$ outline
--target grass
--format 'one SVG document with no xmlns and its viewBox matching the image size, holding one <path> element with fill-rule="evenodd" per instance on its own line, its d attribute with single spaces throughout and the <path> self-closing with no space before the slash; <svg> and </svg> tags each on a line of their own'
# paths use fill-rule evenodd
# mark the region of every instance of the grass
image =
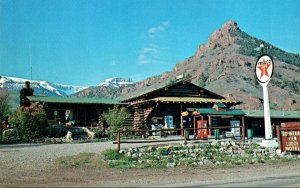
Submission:
<svg viewBox="0 0 300 188">
<path fill-rule="evenodd" d="M 142 169 L 147 168 L 162 168 L 167 165 L 167 161 L 161 160 L 163 161 L 157 161 L 157 163 L 148 163 L 147 160 L 149 161 L 153 161 L 157 159 L 153 157 L 144 158 L 144 160 L 137 160 L 137 157 L 128 156 L 123 154 L 120 154 L 117 150 L 113 149 L 107 149 L 109 150 L 105 150 L 102 154 L 104 160 L 107 161 L 108 167 L 113 168 L 119 168 L 123 169 L 134 168 L 138 168 Z"/>
<path fill-rule="evenodd" d="M 83 168 L 92 167 L 101 168 L 106 167 L 106 164 L 101 160 L 101 156 L 95 153 L 80 153 L 80 154 L 72 156 L 61 157 L 56 160 L 56 163 L 63 166 L 70 167 Z"/>
</svg>

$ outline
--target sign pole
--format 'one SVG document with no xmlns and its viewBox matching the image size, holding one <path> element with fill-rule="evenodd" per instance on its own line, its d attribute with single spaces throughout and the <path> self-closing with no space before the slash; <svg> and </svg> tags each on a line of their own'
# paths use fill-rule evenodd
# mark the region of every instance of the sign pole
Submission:
<svg viewBox="0 0 300 188">
<path fill-rule="evenodd" d="M 269 99 L 268 92 L 268 88 L 267 86 L 268 82 L 263 84 L 261 82 L 260 85 L 262 86 L 263 90 L 264 107 L 264 116 L 265 132 L 265 139 L 272 139 L 272 131 L 270 115 Z"/>
<path fill-rule="evenodd" d="M 268 90 L 267 86 L 273 74 L 274 70 L 274 66 L 272 58 L 268 55 L 264 54 L 258 58 L 256 63 L 255 68 L 256 77 L 260 85 L 262 86 L 263 90 L 264 111 L 264 115 L 265 133 L 265 140 L 262 141 L 261 146 L 266 147 L 276 147 L 277 145 L 275 141 L 276 140 L 272 140 L 272 131 L 270 113 Z"/>
</svg>

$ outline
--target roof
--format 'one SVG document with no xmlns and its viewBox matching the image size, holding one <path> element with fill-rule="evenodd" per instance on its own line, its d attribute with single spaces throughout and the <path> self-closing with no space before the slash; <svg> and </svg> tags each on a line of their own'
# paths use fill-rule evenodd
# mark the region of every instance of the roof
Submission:
<svg viewBox="0 0 300 188">
<path fill-rule="evenodd" d="M 274 110 L 270 110 L 270 114 L 271 118 L 279 118 L 296 119 L 300 119 L 300 111 L 286 111 Z M 264 116 L 264 111 L 262 110 L 242 110 L 245 112 L 246 116 L 246 117 L 259 118 L 263 118 Z"/>
<path fill-rule="evenodd" d="M 150 100 L 157 102 L 169 102 L 186 103 L 223 103 L 221 104 L 228 103 L 239 103 L 241 102 L 231 100 L 219 99 L 204 98 L 196 97 L 157 97 Z"/>
<path fill-rule="evenodd" d="M 225 106 L 224 103 L 218 103 L 220 102 L 214 104 L 219 108 L 226 108 L 226 104 Z"/>
<path fill-rule="evenodd" d="M 193 108 L 195 109 L 190 109 L 188 110 L 195 111 L 196 111 L 200 113 L 200 115 L 212 115 L 229 116 L 244 116 L 245 114 L 243 110 L 237 109 L 228 109 L 225 111 L 218 111 L 212 108 Z"/>
<path fill-rule="evenodd" d="M 157 91 L 166 87 L 170 87 L 175 85 L 181 82 L 186 82 L 204 90 L 208 92 L 218 96 L 222 98 L 225 98 L 222 96 L 205 89 L 190 82 L 185 80 L 180 79 L 178 80 L 168 80 L 158 83 L 153 84 L 149 86 L 144 87 L 136 90 L 133 92 L 132 92 L 125 96 L 119 97 L 118 100 L 122 101 L 126 101 L 138 98 L 150 93 Z"/>
<path fill-rule="evenodd" d="M 60 103 L 85 104 L 110 104 L 114 105 L 121 104 L 125 104 L 118 101 L 113 99 L 97 98 L 81 98 L 63 97 L 55 97 L 37 96 L 27 96 L 27 98 L 31 101 L 36 102 L 55 103 Z"/>
</svg>

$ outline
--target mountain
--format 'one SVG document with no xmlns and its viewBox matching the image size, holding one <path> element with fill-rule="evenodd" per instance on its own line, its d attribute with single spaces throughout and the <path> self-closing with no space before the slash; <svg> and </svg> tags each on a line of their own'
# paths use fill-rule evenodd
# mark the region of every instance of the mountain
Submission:
<svg viewBox="0 0 300 188">
<path fill-rule="evenodd" d="M 113 78 L 109 78 L 103 81 L 99 84 L 97 85 L 100 87 L 104 86 L 111 87 L 119 88 L 120 87 L 132 84 L 134 83 L 132 79 L 128 78 L 123 78 L 115 77 Z"/>
<path fill-rule="evenodd" d="M 96 97 L 103 98 L 114 98 L 118 97 L 120 93 L 118 92 L 124 88 L 129 88 L 135 85 L 135 81 L 134 83 L 133 80 L 129 78 L 123 78 L 116 77 L 112 78 L 109 78 L 103 81 L 95 87 L 90 87 L 80 91 L 80 92 L 74 94 L 71 96 L 80 97 L 87 97 L 92 98 Z"/>
<path fill-rule="evenodd" d="M 117 88 L 106 87 L 86 89 L 76 94 L 77 96 L 100 97 L 107 97 L 112 98 L 121 96 L 125 96 L 129 93 L 156 83 L 159 83 L 168 80 L 173 81 L 177 75 L 183 74 L 188 75 L 193 83 L 219 94 L 229 99 L 237 100 L 243 102 L 238 108 L 259 110 L 263 109 L 263 99 L 262 88 L 256 80 L 254 70 L 255 64 L 258 56 L 263 53 L 267 53 L 273 57 L 274 65 L 274 74 L 268 86 L 270 103 L 270 108 L 277 110 L 300 110 L 300 54 L 295 54 L 286 52 L 269 43 L 251 36 L 239 28 L 237 23 L 233 21 L 228 21 L 210 35 L 206 43 L 198 46 L 194 55 L 180 62 L 176 63 L 172 70 L 161 75 L 148 78 L 143 81 Z M 265 47 L 260 48 L 261 44 Z"/>
<path fill-rule="evenodd" d="M 34 93 L 37 94 L 51 96 L 67 96 L 80 91 L 87 88 L 88 87 L 80 86 L 76 86 L 64 85 L 55 83 L 51 83 L 46 81 L 39 81 L 33 80 L 29 82 L 31 82 L 31 86 L 34 90 Z M 28 81 L 28 79 L 19 78 L 15 77 L 0 76 L 0 88 L 4 88 L 8 90 L 10 92 L 18 92 L 23 88 L 25 87 L 25 81 Z"/>
</svg>

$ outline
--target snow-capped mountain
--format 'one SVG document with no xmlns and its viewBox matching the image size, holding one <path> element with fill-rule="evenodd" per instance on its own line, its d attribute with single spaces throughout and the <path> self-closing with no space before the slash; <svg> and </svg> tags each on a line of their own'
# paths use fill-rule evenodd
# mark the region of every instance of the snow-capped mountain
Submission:
<svg viewBox="0 0 300 188">
<path fill-rule="evenodd" d="M 67 96 L 75 93 L 87 88 L 88 87 L 80 86 L 75 86 L 52 83 L 45 81 L 40 81 L 32 80 L 30 85 L 30 87 L 34 89 L 34 94 L 40 94 L 50 96 Z M 23 88 L 25 87 L 25 81 L 29 81 L 28 79 L 19 78 L 15 77 L 0 76 L 0 88 L 4 88 L 12 92 L 18 92 Z"/>
<path fill-rule="evenodd" d="M 123 86 L 129 85 L 134 83 L 132 79 L 130 78 L 123 78 L 116 77 L 112 78 L 109 78 L 103 81 L 99 84 L 97 85 L 100 86 L 114 87 L 117 88 Z"/>
</svg>

